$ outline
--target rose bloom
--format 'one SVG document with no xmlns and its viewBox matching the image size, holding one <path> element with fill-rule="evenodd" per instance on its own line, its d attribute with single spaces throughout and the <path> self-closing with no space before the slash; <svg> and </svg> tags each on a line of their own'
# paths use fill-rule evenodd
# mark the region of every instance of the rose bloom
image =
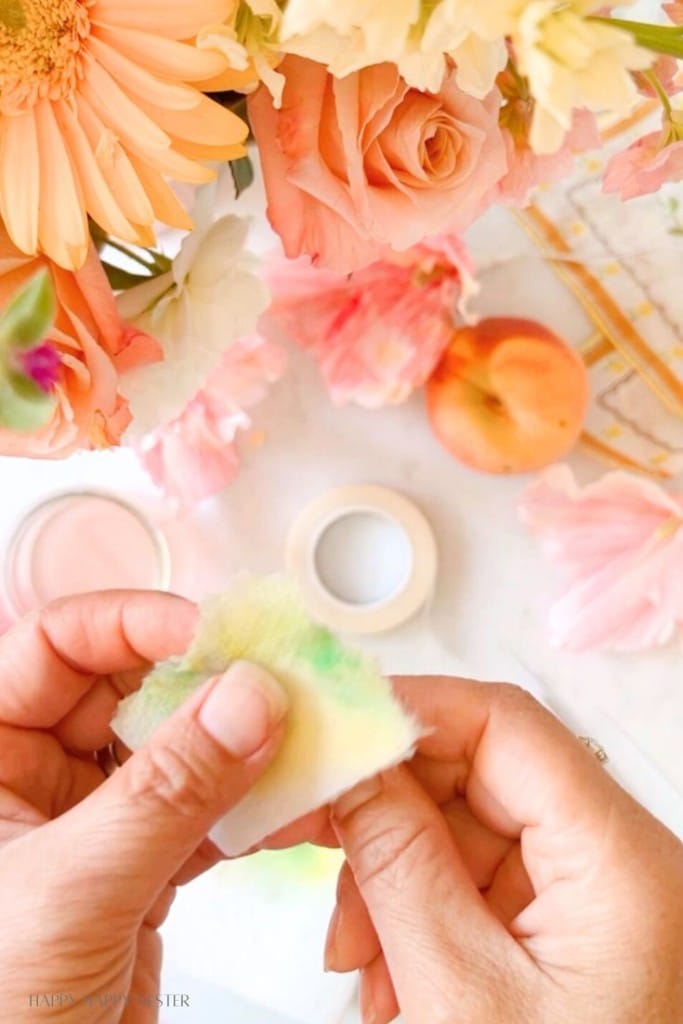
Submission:
<svg viewBox="0 0 683 1024">
<path fill-rule="evenodd" d="M 74 272 L 64 270 L 48 259 L 28 257 L 15 248 L 4 231 L 0 227 L 0 309 L 4 308 L 19 288 L 42 267 L 48 267 L 55 291 L 57 312 L 49 340 L 61 359 L 54 390 L 57 405 L 49 422 L 39 430 L 27 433 L 0 429 L 0 454 L 33 457 L 63 457 L 80 448 L 92 449 L 116 445 L 131 419 L 126 400 L 119 393 L 119 375 L 126 370 L 161 357 L 161 349 L 156 341 L 122 321 L 117 313 L 114 297 L 95 250 L 91 245 L 84 267 Z"/>
<path fill-rule="evenodd" d="M 330 75 L 322 65 L 291 55 L 278 67 L 286 80 L 281 109 L 276 111 L 269 93 L 261 87 L 249 100 L 250 119 L 259 148 L 268 200 L 268 216 L 290 259 L 307 253 L 314 263 L 346 274 L 380 259 L 387 246 L 402 252 L 430 234 L 463 231 L 482 211 L 507 167 L 504 143 L 498 125 L 500 94 L 495 89 L 481 102 L 459 90 L 452 70 L 446 76 L 438 94 L 423 94 L 409 87 L 392 64 L 384 64 L 363 69 L 340 80 Z"/>
</svg>

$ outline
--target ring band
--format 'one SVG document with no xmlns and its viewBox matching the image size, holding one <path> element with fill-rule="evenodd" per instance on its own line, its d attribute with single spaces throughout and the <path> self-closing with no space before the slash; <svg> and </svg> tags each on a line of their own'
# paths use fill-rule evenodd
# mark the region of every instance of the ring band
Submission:
<svg viewBox="0 0 683 1024">
<path fill-rule="evenodd" d="M 585 736 L 578 736 L 577 738 L 582 742 L 599 762 L 601 764 L 608 764 L 609 758 L 605 749 L 598 741 L 591 737 Z"/>
<path fill-rule="evenodd" d="M 116 748 L 116 740 L 95 751 L 95 759 L 98 765 L 101 769 L 106 777 L 110 777 L 123 763 L 119 758 Z"/>
</svg>

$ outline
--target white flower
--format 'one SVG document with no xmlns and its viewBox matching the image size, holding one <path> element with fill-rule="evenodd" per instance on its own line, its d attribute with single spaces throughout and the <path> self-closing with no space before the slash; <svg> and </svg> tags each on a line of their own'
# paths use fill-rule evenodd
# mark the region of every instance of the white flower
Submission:
<svg viewBox="0 0 683 1024">
<path fill-rule="evenodd" d="M 139 368 L 124 375 L 121 386 L 133 412 L 133 423 L 128 433 L 140 436 L 166 423 L 178 415 L 218 364 L 222 355 L 235 340 L 253 332 L 259 317 L 269 303 L 269 291 L 257 275 L 258 259 L 244 249 L 249 226 L 248 221 L 235 216 L 225 216 L 204 229 L 199 228 L 186 237 L 170 271 L 123 293 L 117 300 L 120 315 L 158 339 L 164 350 L 164 362 Z"/>
<path fill-rule="evenodd" d="M 280 37 L 281 49 L 326 64 L 334 75 L 343 76 L 373 64 L 388 62 L 396 63 L 401 74 L 412 87 L 425 91 L 438 92 L 446 69 L 446 57 L 451 58 L 458 67 L 458 84 L 465 91 L 481 99 L 491 91 L 497 74 L 506 63 L 506 52 L 503 31 L 491 30 L 495 9 L 483 24 L 484 32 L 473 31 L 470 7 L 474 6 L 474 0 L 379 0 L 373 3 L 363 0 L 289 0 L 283 16 Z M 514 0 L 501 0 L 505 10 Z M 477 0 L 480 7 L 492 0 Z M 497 27 L 501 20 L 500 12 L 494 21 Z"/>
<path fill-rule="evenodd" d="M 629 71 L 650 67 L 654 55 L 636 45 L 631 34 L 615 27 L 589 20 L 588 16 L 599 11 L 604 5 L 602 0 L 533 0 L 524 5 L 512 33 L 513 46 L 520 71 L 528 77 L 536 104 L 530 137 L 531 146 L 538 153 L 552 153 L 560 147 L 571 126 L 573 110 L 583 107 L 596 112 L 609 111 L 622 116 L 627 114 L 637 101 L 637 91 Z"/>
</svg>

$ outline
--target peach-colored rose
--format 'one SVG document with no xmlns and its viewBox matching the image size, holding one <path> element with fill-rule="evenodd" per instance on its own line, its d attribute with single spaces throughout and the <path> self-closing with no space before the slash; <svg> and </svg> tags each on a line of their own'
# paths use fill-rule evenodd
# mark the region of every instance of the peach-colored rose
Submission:
<svg viewBox="0 0 683 1024">
<path fill-rule="evenodd" d="M 290 258 L 307 253 L 315 263 L 346 274 L 380 259 L 388 247 L 402 252 L 426 237 L 443 231 L 458 232 L 471 223 L 483 209 L 507 167 L 505 148 L 498 125 L 500 94 L 494 89 L 483 102 L 465 94 L 457 87 L 453 70 L 446 75 L 439 94 L 421 93 L 405 84 L 392 64 L 374 65 L 342 78 L 333 78 L 321 64 L 289 55 L 278 68 L 286 79 L 281 110 L 276 110 L 268 91 L 261 87 L 249 100 L 250 118 L 258 144 L 267 193 L 269 218 Z"/>
<path fill-rule="evenodd" d="M 6 455 L 52 458 L 65 456 L 80 448 L 92 449 L 116 444 L 130 421 L 127 402 L 118 392 L 119 375 L 129 368 L 161 358 L 161 349 L 157 342 L 120 319 L 111 289 L 96 252 L 92 245 L 84 266 L 76 272 L 64 270 L 45 257 L 29 258 L 13 246 L 4 230 L 0 229 L 0 310 L 4 307 L 19 288 L 42 266 L 49 268 L 56 294 L 57 316 L 49 340 L 59 354 L 61 364 L 55 389 L 57 401 L 54 413 L 45 427 L 31 433 L 17 433 L 0 428 L 0 453 Z"/>
</svg>

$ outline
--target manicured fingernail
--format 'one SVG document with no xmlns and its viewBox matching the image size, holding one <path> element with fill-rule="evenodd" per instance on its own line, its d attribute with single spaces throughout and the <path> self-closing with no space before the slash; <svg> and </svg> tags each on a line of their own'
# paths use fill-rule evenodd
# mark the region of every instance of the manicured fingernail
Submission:
<svg viewBox="0 0 683 1024">
<path fill-rule="evenodd" d="M 366 990 L 361 992 L 361 1015 L 363 1024 L 379 1024 L 379 1017 L 372 993 Z"/>
<path fill-rule="evenodd" d="M 286 714 L 288 707 L 288 699 L 284 690 L 274 677 L 259 666 L 246 662 L 234 662 L 210 692 L 199 712 L 199 720 L 204 729 L 235 758 L 244 759 L 252 755 L 264 745 Z"/>
<path fill-rule="evenodd" d="M 338 905 L 336 906 L 330 920 L 325 943 L 324 960 L 324 968 L 325 972 L 329 972 L 336 971 L 338 937 L 341 926 L 341 911 Z"/>
<path fill-rule="evenodd" d="M 332 816 L 334 820 L 341 822 L 358 808 L 378 795 L 382 789 L 381 779 L 376 776 L 360 783 L 337 800 L 332 809 Z"/>
</svg>

